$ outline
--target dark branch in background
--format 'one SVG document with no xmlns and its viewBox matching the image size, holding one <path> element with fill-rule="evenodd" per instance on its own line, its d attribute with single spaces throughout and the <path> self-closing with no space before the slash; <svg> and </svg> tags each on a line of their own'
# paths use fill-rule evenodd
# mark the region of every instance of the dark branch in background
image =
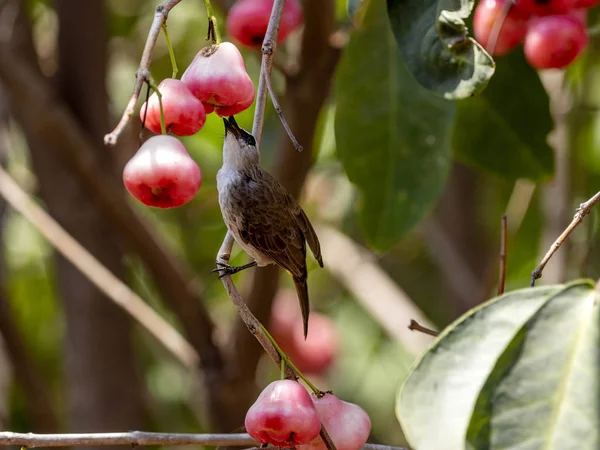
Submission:
<svg viewBox="0 0 600 450">
<path fill-rule="evenodd" d="M 545 267 L 554 254 L 555 254 L 566 239 L 581 223 L 586 215 L 590 213 L 590 211 L 600 199 L 600 191 L 591 198 L 579 206 L 571 222 L 568 226 L 554 242 L 537 267 L 533 271 L 531 275 L 531 287 L 535 286 L 536 280 L 542 277 L 542 273 Z"/>
<path fill-rule="evenodd" d="M 249 435 L 244 433 L 234 434 L 191 434 L 132 431 L 130 432 L 100 433 L 70 434 L 57 434 L 51 435 L 24 433 L 0 432 L 0 446 L 13 445 L 31 448 L 85 445 L 101 445 L 105 446 L 118 445 L 144 446 L 153 445 L 184 446 L 190 445 L 213 446 L 241 446 L 245 447 L 257 444 Z M 361 448 L 365 450 L 407 450 L 403 448 L 384 445 L 367 443 Z M 251 447 L 247 450 L 254 450 L 260 447 Z"/>
<path fill-rule="evenodd" d="M 270 171 L 286 188 L 294 197 L 298 198 L 306 177 L 313 163 L 313 143 L 315 131 L 321 109 L 329 95 L 333 74 L 341 53 L 340 49 L 330 46 L 330 36 L 335 30 L 335 3 L 331 0 L 308 0 L 303 3 L 305 22 L 298 72 L 286 78 L 286 89 L 282 104 L 288 123 L 298 140 L 304 147 L 304 152 L 297 152 L 286 134 L 282 134 L 279 140 L 274 168 Z M 233 359 L 235 376 L 239 381 L 231 386 L 238 401 L 232 405 L 231 415 L 243 419 L 245 412 L 256 397 L 256 387 L 253 380 L 249 383 L 246 379 L 255 372 L 260 358 L 263 353 L 260 345 L 248 338 L 248 333 L 244 323 L 239 319 L 233 334 Z M 249 307 L 260 322 L 267 325 L 274 296 L 278 288 L 279 270 L 274 265 L 254 269 L 249 293 L 245 296 Z"/>
<path fill-rule="evenodd" d="M 165 0 L 162 4 L 157 7 L 155 13 L 154 17 L 142 55 L 139 67 L 136 73 L 136 80 L 133 92 L 121 119 L 113 131 L 105 136 L 104 140 L 105 144 L 113 146 L 117 143 L 119 137 L 129 122 L 133 114 L 143 86 L 144 82 L 150 78 L 150 73 L 149 68 L 152 61 L 152 56 L 162 25 L 166 23 L 169 13 L 173 7 L 177 5 L 181 0 Z"/>
<path fill-rule="evenodd" d="M 501 219 L 501 239 L 499 259 L 499 278 L 497 291 L 497 295 L 503 294 L 505 289 L 506 273 L 507 246 L 508 235 L 508 231 L 507 216 L 503 215 Z"/>
</svg>

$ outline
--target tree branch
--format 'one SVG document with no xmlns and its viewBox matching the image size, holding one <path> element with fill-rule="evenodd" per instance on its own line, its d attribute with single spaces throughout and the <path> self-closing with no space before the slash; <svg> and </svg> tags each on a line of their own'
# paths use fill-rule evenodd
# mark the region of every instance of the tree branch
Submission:
<svg viewBox="0 0 600 450">
<path fill-rule="evenodd" d="M 131 431 L 129 432 L 98 433 L 64 434 L 44 434 L 0 432 L 0 446 L 7 446 L 12 445 L 31 448 L 90 445 L 102 446 L 121 445 L 141 446 L 158 445 L 180 446 L 195 445 L 220 447 L 225 446 L 251 446 L 258 443 L 245 433 L 233 434 L 195 434 Z M 377 444 L 366 443 L 361 449 L 368 450 L 408 450 L 403 448 Z M 260 447 L 251 447 L 247 450 L 258 450 Z"/>
<path fill-rule="evenodd" d="M 165 0 L 161 5 L 157 6 L 152 24 L 150 28 L 138 70 L 136 72 L 136 80 L 132 95 L 125 109 L 121 119 L 113 131 L 105 136 L 104 141 L 105 145 L 114 146 L 117 142 L 119 137 L 129 122 L 133 114 L 143 86 L 144 82 L 149 79 L 150 73 L 149 68 L 152 61 L 152 56 L 161 27 L 165 23 L 172 8 L 176 6 L 181 0 Z"/>
<path fill-rule="evenodd" d="M 600 192 L 598 192 L 590 199 L 580 205 L 575 214 L 572 221 L 556 240 L 554 242 L 537 267 L 533 271 L 531 275 L 531 286 L 534 286 L 536 280 L 542 277 L 542 273 L 545 267 L 554 254 L 555 254 L 566 239 L 581 223 L 586 215 L 590 213 L 590 211 L 600 200 Z"/>
</svg>

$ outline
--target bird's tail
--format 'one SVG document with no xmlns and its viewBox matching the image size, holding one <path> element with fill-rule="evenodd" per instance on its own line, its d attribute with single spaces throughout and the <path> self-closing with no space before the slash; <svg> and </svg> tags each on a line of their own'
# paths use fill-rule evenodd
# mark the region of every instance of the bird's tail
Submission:
<svg viewBox="0 0 600 450">
<path fill-rule="evenodd" d="M 304 336 L 306 340 L 308 332 L 309 306 L 309 302 L 308 289 L 306 277 L 293 277 L 300 305 L 303 320 L 304 328 Z"/>
</svg>

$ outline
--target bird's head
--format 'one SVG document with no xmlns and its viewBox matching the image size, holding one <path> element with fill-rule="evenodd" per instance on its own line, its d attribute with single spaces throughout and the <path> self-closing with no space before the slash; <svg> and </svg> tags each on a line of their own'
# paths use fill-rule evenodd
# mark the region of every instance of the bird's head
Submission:
<svg viewBox="0 0 600 450">
<path fill-rule="evenodd" d="M 225 136 L 223 150 L 224 165 L 228 165 L 239 169 L 248 168 L 259 164 L 259 154 L 254 136 L 240 127 L 233 116 L 228 118 L 223 118 L 225 129 Z"/>
</svg>

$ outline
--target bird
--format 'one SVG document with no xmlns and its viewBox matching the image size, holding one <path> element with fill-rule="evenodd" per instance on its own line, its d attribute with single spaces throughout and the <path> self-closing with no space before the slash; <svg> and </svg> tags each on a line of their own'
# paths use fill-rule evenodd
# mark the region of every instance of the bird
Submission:
<svg viewBox="0 0 600 450">
<path fill-rule="evenodd" d="M 250 263 L 240 266 L 232 266 L 219 262 L 213 272 L 218 272 L 220 278 L 226 275 L 231 275 L 250 267 L 274 264 L 284 269 L 292 276 L 298 296 L 303 322 L 305 340 L 308 334 L 309 298 L 307 281 L 306 248 L 307 243 L 319 265 L 323 269 L 320 244 L 316 233 L 305 213 L 294 197 L 271 175 L 260 167 L 258 150 L 255 137 L 250 133 L 239 127 L 233 115 L 224 119 L 225 133 L 223 148 L 223 163 L 217 174 L 217 186 L 219 203 L 225 224 L 239 246 L 254 260 Z"/>
</svg>

